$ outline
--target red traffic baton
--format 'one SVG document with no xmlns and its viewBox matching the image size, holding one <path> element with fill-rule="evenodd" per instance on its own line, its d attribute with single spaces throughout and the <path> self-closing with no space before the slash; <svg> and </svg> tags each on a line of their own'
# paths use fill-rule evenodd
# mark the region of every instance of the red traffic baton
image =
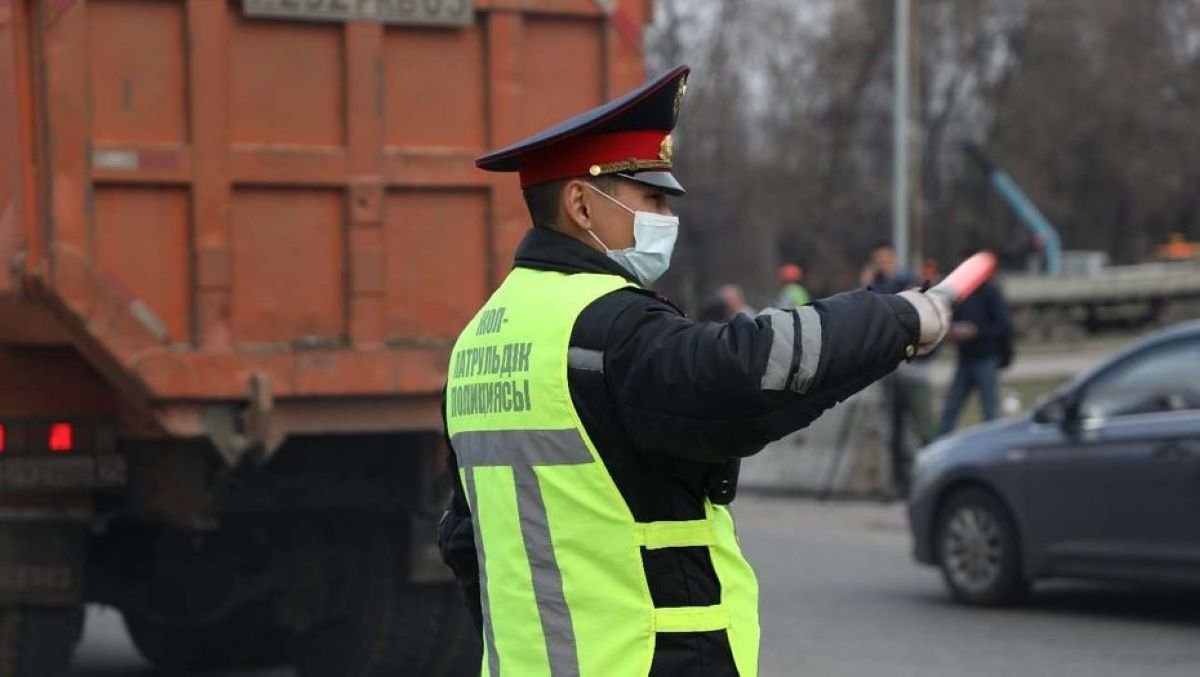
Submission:
<svg viewBox="0 0 1200 677">
<path fill-rule="evenodd" d="M 981 251 L 972 256 L 958 266 L 940 283 L 935 288 L 949 293 L 952 302 L 957 303 L 969 296 L 990 278 L 996 272 L 998 265 L 995 255 L 989 252 Z"/>
</svg>

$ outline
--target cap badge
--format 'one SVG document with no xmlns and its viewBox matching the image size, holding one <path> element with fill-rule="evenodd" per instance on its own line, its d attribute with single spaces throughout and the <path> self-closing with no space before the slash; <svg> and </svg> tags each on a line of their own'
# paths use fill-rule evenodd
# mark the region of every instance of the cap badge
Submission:
<svg viewBox="0 0 1200 677">
<path fill-rule="evenodd" d="M 660 145 L 659 158 L 663 161 L 669 164 L 673 162 L 673 140 L 671 135 L 667 134 L 663 139 Z"/>
</svg>

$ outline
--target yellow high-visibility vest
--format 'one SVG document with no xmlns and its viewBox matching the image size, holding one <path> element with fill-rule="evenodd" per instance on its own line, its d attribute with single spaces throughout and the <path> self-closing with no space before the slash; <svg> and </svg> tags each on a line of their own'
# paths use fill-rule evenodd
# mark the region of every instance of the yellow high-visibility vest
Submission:
<svg viewBox="0 0 1200 677">
<path fill-rule="evenodd" d="M 485 647 L 481 673 L 489 677 L 637 677 L 649 673 L 657 633 L 725 630 L 740 676 L 756 676 L 759 638 L 756 577 L 740 550 L 728 509 L 706 502 L 703 520 L 640 523 L 635 520 L 574 409 L 568 386 L 569 340 L 577 317 L 593 300 L 630 284 L 616 275 L 570 274 L 516 268 L 459 336 L 452 355 L 446 394 L 446 422 L 460 470 L 460 479 L 472 513 L 479 564 Z M 721 587 L 720 604 L 703 607 L 655 608 L 641 560 L 641 548 L 707 547 Z"/>
</svg>

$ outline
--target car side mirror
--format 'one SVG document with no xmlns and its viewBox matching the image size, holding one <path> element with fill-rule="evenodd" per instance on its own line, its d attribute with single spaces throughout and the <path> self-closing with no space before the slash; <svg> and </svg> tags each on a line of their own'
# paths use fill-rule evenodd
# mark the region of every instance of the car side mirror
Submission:
<svg viewBox="0 0 1200 677">
<path fill-rule="evenodd" d="M 1034 411 L 1033 420 L 1038 423 L 1061 425 L 1065 430 L 1069 432 L 1078 428 L 1079 418 L 1079 403 L 1078 398 L 1073 397 L 1069 394 L 1061 394 L 1052 397 L 1039 404 Z"/>
<path fill-rule="evenodd" d="M 1055 396 L 1046 399 L 1038 403 L 1033 413 L 1033 420 L 1037 423 L 1043 424 L 1060 423 L 1064 421 L 1066 417 L 1066 408 L 1064 402 L 1064 398 Z"/>
</svg>

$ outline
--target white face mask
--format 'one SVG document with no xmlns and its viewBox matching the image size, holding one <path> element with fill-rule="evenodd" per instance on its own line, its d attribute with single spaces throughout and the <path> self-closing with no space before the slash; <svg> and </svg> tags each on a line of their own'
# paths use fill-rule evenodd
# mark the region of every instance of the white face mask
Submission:
<svg viewBox="0 0 1200 677">
<path fill-rule="evenodd" d="M 589 183 L 588 186 L 601 195 L 634 215 L 634 247 L 620 250 L 610 250 L 591 229 L 587 231 L 603 248 L 609 257 L 635 276 L 645 286 L 651 285 L 668 270 L 678 232 L 679 218 L 645 211 L 635 211 Z"/>
</svg>

